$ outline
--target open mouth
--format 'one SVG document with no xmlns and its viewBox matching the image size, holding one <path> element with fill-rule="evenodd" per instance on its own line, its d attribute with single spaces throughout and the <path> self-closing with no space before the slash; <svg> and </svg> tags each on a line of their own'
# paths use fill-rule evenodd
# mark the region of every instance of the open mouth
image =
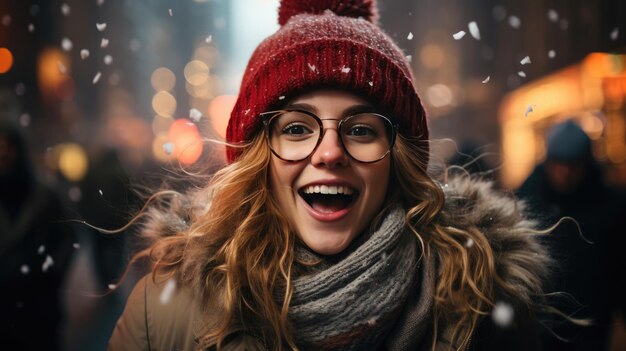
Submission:
<svg viewBox="0 0 626 351">
<path fill-rule="evenodd" d="M 301 188 L 298 192 L 299 194 L 310 207 L 314 210 L 321 213 L 331 213 L 340 211 L 350 206 L 351 203 L 357 198 L 358 194 L 356 190 L 346 186 L 316 185 L 311 185 Z"/>
</svg>

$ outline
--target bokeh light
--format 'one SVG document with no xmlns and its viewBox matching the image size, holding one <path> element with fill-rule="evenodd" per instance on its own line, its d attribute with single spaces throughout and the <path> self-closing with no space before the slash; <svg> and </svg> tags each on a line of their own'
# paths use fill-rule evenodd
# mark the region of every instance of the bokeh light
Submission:
<svg viewBox="0 0 626 351">
<path fill-rule="evenodd" d="M 81 180 L 85 175 L 88 169 L 88 159 L 85 150 L 80 145 L 73 143 L 64 143 L 66 144 L 61 144 L 54 147 L 53 155 L 59 158 L 57 160 L 58 163 L 57 168 L 66 179 L 76 182 Z"/>
<path fill-rule="evenodd" d="M 202 139 L 196 125 L 188 119 L 183 118 L 175 121 L 170 127 L 168 135 L 173 145 L 173 154 L 180 163 L 184 165 L 190 165 L 196 162 L 200 157 L 202 153 L 203 147 Z"/>
<path fill-rule="evenodd" d="M 209 68 L 204 62 L 197 60 L 192 60 L 185 66 L 184 71 L 184 75 L 188 83 L 195 86 L 200 85 L 204 83 L 208 80 L 209 74 Z"/>
<path fill-rule="evenodd" d="M 175 97 L 169 93 L 165 91 L 160 91 L 153 96 L 152 102 L 152 106 L 155 112 L 159 115 L 169 117 L 173 116 L 176 110 L 177 104 Z"/>
<path fill-rule="evenodd" d="M 6 48 L 0 48 L 0 74 L 2 74 L 8 72 L 11 68 L 13 64 L 13 56 L 11 52 L 11 51 Z"/>
<path fill-rule="evenodd" d="M 153 88 L 157 91 L 170 91 L 174 88 L 176 81 L 176 77 L 174 73 L 169 69 L 164 67 L 160 67 L 153 71 L 151 78 L 151 83 Z"/>
<path fill-rule="evenodd" d="M 209 105 L 208 110 L 208 115 L 211 121 L 211 124 L 213 128 L 221 138 L 225 139 L 226 131 L 227 126 L 229 118 L 236 101 L 237 96 L 233 95 L 220 95 L 213 99 Z"/>
</svg>

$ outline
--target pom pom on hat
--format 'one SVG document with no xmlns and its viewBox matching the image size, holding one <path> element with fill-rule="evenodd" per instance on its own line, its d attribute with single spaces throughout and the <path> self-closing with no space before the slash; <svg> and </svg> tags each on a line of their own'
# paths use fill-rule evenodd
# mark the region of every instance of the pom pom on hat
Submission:
<svg viewBox="0 0 626 351">
<path fill-rule="evenodd" d="M 359 18 L 364 18 L 370 22 L 375 23 L 378 17 L 376 9 L 375 0 L 282 0 L 280 4 L 278 21 L 281 26 L 287 23 L 291 17 L 300 14 L 322 14 L 328 10 L 340 16 Z"/>
</svg>

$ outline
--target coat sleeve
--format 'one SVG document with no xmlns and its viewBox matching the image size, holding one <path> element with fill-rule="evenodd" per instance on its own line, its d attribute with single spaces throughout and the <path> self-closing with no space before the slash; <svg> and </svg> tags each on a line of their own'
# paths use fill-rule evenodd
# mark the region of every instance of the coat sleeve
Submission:
<svg viewBox="0 0 626 351">
<path fill-rule="evenodd" d="M 146 307 L 146 279 L 149 278 L 144 277 L 137 283 L 129 296 L 123 313 L 117 322 L 112 335 L 109 341 L 108 350 L 111 351 L 151 350 L 148 334 Z"/>
</svg>

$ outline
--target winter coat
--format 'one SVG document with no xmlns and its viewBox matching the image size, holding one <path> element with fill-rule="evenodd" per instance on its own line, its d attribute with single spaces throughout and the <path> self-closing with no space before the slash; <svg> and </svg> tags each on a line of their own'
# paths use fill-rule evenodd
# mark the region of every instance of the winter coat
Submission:
<svg viewBox="0 0 626 351">
<path fill-rule="evenodd" d="M 481 229 L 492 246 L 498 270 L 505 280 L 519 286 L 520 294 L 526 294 L 523 280 L 527 278 L 545 277 L 547 268 L 544 263 L 549 261 L 543 248 L 529 232 L 535 224 L 524 218 L 521 213 L 523 206 L 512 198 L 496 193 L 489 182 L 464 179 L 452 179 L 443 186 L 446 196 L 446 204 L 440 220 L 444 223 L 455 223 L 459 226 L 475 226 Z M 165 282 L 155 283 L 150 275 L 140 280 L 129 297 L 124 313 L 117 323 L 109 345 L 109 350 L 195 350 L 198 346 L 198 336 L 203 335 L 205 329 L 219 321 L 221 313 L 217 308 L 209 313 L 202 313 L 202 309 L 190 287 L 176 288 L 173 296 L 166 296 Z M 482 319 L 472 338 L 469 350 L 540 350 L 536 319 L 531 311 L 516 313 L 513 326 L 502 328 L 493 323 L 489 316 Z M 221 346 L 223 350 L 267 350 L 265 344 L 258 338 L 242 330 L 232 330 Z M 438 344 L 436 350 L 449 350 L 448 346 Z M 519 228 L 528 229 L 527 235 L 520 233 Z M 444 329 L 441 335 L 445 335 L 451 331 Z M 496 297 L 506 295 L 496 291 Z M 166 304 L 161 303 L 160 298 L 168 300 Z M 210 302 L 207 306 L 220 306 Z M 518 230 L 506 231 L 514 228 Z"/>
</svg>

